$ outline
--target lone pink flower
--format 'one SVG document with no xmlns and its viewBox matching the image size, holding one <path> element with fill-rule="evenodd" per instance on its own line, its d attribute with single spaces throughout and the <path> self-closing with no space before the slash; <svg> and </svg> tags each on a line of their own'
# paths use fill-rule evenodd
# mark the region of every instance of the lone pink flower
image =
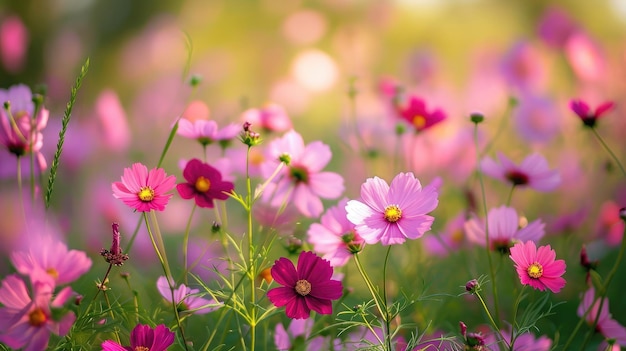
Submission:
<svg viewBox="0 0 626 351">
<path fill-rule="evenodd" d="M 331 280 L 333 269 L 328 261 L 321 258 L 312 252 L 301 252 L 298 259 L 297 270 L 289 259 L 283 257 L 277 260 L 271 269 L 272 278 L 282 286 L 268 290 L 267 295 L 268 299 L 277 307 L 285 306 L 286 316 L 293 319 L 308 319 L 312 310 L 320 314 L 332 314 L 332 300 L 340 299 L 343 288 L 341 281 Z"/>
<path fill-rule="evenodd" d="M 222 146 L 226 146 L 231 141 L 238 136 L 242 126 L 235 123 L 231 123 L 224 128 L 220 129 L 216 121 L 212 120 L 199 119 L 194 121 L 193 122 L 182 117 L 179 121 L 177 133 L 178 134 L 184 137 L 197 140 L 201 144 L 205 146 L 218 141 Z"/>
<path fill-rule="evenodd" d="M 578 99 L 579 100 L 571 100 L 569 105 L 571 110 L 580 118 L 585 126 L 592 128 L 596 127 L 597 120 L 614 107 L 614 103 L 612 101 L 608 101 L 603 103 L 594 110 L 591 109 L 587 103 L 582 100 Z"/>
<path fill-rule="evenodd" d="M 587 310 L 588 312 L 585 318 L 589 325 L 593 325 L 597 318 L 596 330 L 600 332 L 606 339 L 614 339 L 616 343 L 626 348 L 626 328 L 613 319 L 609 311 L 609 302 L 607 298 L 604 298 L 603 304 L 599 298 L 594 304 L 595 296 L 595 289 L 591 287 L 584 294 L 582 301 L 577 310 L 578 317 L 582 317 Z M 602 306 L 600 310 L 600 305 Z"/>
<path fill-rule="evenodd" d="M 292 123 L 284 108 L 280 105 L 273 103 L 269 103 L 258 109 L 249 109 L 244 112 L 241 119 L 255 126 L 260 126 L 264 131 L 273 132 L 281 132 L 286 131 L 292 128 Z"/>
<path fill-rule="evenodd" d="M 135 163 L 129 168 L 124 168 L 124 174 L 121 178 L 121 182 L 113 182 L 112 187 L 114 197 L 122 200 L 128 206 L 140 212 L 147 212 L 152 210 L 163 211 L 169 200 L 174 195 L 166 193 L 173 189 L 175 184 L 175 177 L 166 175 L 165 171 L 161 168 L 154 168 L 148 172 L 147 167 L 140 163 Z"/>
<path fill-rule="evenodd" d="M 510 258 L 514 261 L 516 270 L 523 285 L 529 285 L 535 289 L 543 291 L 547 289 L 551 290 L 553 293 L 557 293 L 565 286 L 566 282 L 562 276 L 565 272 L 566 266 L 564 260 L 555 260 L 556 256 L 555 251 L 551 249 L 550 245 L 538 247 L 538 249 L 533 241 L 528 241 L 524 243 L 520 242 L 516 244 L 510 250 L 511 253 Z"/>
<path fill-rule="evenodd" d="M 493 159 L 487 157 L 481 161 L 481 166 L 482 172 L 487 175 L 504 182 L 508 182 L 515 186 L 527 186 L 538 191 L 551 191 L 561 184 L 561 179 L 557 170 L 550 170 L 547 163 L 546 159 L 538 153 L 534 153 L 526 157 L 519 166 L 515 165 L 512 161 L 498 151 L 497 157 L 501 164 L 496 163 Z"/>
<path fill-rule="evenodd" d="M 446 119 L 445 113 L 439 109 L 428 111 L 426 107 L 426 103 L 419 97 L 412 95 L 410 95 L 406 104 L 396 106 L 396 111 L 400 118 L 406 121 L 414 128 L 416 132 L 422 131 L 431 127 Z"/>
<path fill-rule="evenodd" d="M 33 294 L 31 298 L 25 283 L 18 275 L 14 274 L 6 277 L 2 282 L 0 288 L 0 303 L 4 307 L 0 307 L 0 342 L 14 349 L 37 350 L 46 350 L 51 332 L 62 337 L 69 331 L 76 318 L 73 312 L 62 313 L 64 305 L 73 294 L 71 288 L 67 287 L 58 292 L 52 301 L 53 293 L 53 288 L 50 284 L 39 282 L 33 283 Z M 55 313 L 51 313 L 54 308 Z"/>
<path fill-rule="evenodd" d="M 205 314 L 213 311 L 221 307 L 222 304 L 213 299 L 205 299 L 199 296 L 200 289 L 192 289 L 183 284 L 173 291 L 175 301 L 178 311 L 196 314 Z M 157 287 L 162 297 L 171 303 L 172 299 L 171 291 L 165 276 L 160 276 L 157 281 Z"/>
<path fill-rule="evenodd" d="M 348 220 L 354 224 L 357 233 L 364 239 L 367 244 L 374 244 L 380 241 L 383 245 L 400 244 L 407 239 L 416 239 L 420 237 L 431 228 L 434 218 L 426 214 L 436 209 L 438 202 L 438 194 L 434 186 L 429 186 L 422 188 L 420 181 L 411 173 L 399 173 L 392 181 L 390 186 L 383 180 L 377 177 L 369 178 L 361 187 L 361 201 L 352 200 L 347 203 L 346 208 Z"/>
<path fill-rule="evenodd" d="M 232 192 L 234 184 L 228 181 L 223 181 L 221 172 L 217 169 L 197 159 L 193 159 L 186 163 L 183 175 L 187 183 L 181 183 L 176 186 L 177 191 L 183 199 L 194 199 L 196 204 L 200 207 L 207 208 L 214 208 L 214 200 L 225 200 L 229 197 L 226 193 Z"/>
<path fill-rule="evenodd" d="M 169 330 L 166 326 L 162 324 L 155 327 L 154 329 L 147 325 L 138 324 L 132 331 L 130 335 L 130 347 L 124 347 L 111 340 L 104 341 L 101 346 L 103 351 L 137 351 L 141 350 L 152 351 L 165 351 L 174 342 L 175 334 Z"/>
</svg>

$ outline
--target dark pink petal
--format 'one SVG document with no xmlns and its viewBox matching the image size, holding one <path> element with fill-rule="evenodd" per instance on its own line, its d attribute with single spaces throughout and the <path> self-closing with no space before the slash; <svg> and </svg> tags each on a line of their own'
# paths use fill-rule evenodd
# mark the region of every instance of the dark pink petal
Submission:
<svg viewBox="0 0 626 351">
<path fill-rule="evenodd" d="M 292 300 L 296 299 L 298 295 L 293 287 L 278 287 L 272 289 L 267 292 L 267 296 L 270 302 L 271 302 L 277 307 L 281 307 L 286 305 L 292 301 Z"/>
<path fill-rule="evenodd" d="M 542 282 L 543 285 L 549 289 L 554 293 L 558 293 L 566 284 L 566 282 L 564 278 L 560 277 L 553 277 L 555 278 L 546 277 L 542 276 L 542 277 L 538 279 Z"/>
<path fill-rule="evenodd" d="M 609 101 L 602 104 L 596 108 L 595 115 L 598 118 L 602 116 L 602 115 L 610 110 L 614 107 L 614 103 L 610 101 Z"/>
<path fill-rule="evenodd" d="M 304 299 L 308 308 L 315 311 L 320 314 L 332 314 L 332 302 L 327 299 L 321 299 L 314 297 L 308 294 Z"/>
<path fill-rule="evenodd" d="M 297 297 L 292 300 L 286 305 L 285 312 L 288 317 L 294 319 L 305 319 L 310 317 L 310 309 L 307 305 L 305 298 L 298 295 Z"/>
<path fill-rule="evenodd" d="M 333 300 L 339 299 L 343 293 L 343 286 L 341 282 L 336 280 L 327 280 L 329 281 L 313 284 L 312 285 L 311 291 L 307 297 L 310 296 L 320 299 Z"/>
<path fill-rule="evenodd" d="M 191 184 L 187 183 L 181 183 L 176 186 L 176 188 L 181 198 L 186 199 L 190 199 L 195 197 L 196 193 L 195 186 Z"/>
<path fill-rule="evenodd" d="M 127 349 L 115 342 L 111 340 L 106 340 L 101 344 L 102 350 L 103 351 L 127 351 Z"/>
<path fill-rule="evenodd" d="M 271 269 L 271 274 L 273 278 L 276 282 L 280 284 L 291 288 L 295 287 L 296 282 L 298 279 L 298 274 L 292 262 L 288 259 L 284 257 L 279 258 L 281 259 L 276 260 L 274 264 Z"/>
<path fill-rule="evenodd" d="M 581 118 L 588 118 L 589 116 L 590 109 L 588 105 L 586 103 L 581 100 L 571 100 L 570 102 L 570 106 L 571 110 L 575 113 Z"/>
</svg>

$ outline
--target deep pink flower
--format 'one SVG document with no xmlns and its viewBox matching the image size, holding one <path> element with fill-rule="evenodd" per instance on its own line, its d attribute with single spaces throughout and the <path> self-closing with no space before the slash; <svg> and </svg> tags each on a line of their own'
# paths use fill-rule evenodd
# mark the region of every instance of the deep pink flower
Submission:
<svg viewBox="0 0 626 351">
<path fill-rule="evenodd" d="M 436 209 L 438 202 L 438 194 L 434 186 L 429 186 L 422 188 L 420 181 L 411 173 L 400 173 L 393 178 L 390 187 L 385 180 L 377 177 L 367 179 L 361 186 L 361 200 L 351 200 L 346 204 L 347 217 L 356 227 L 357 233 L 369 244 L 374 244 L 380 241 L 383 245 L 400 244 L 407 239 L 416 239 L 420 237 L 431 228 L 434 218 L 426 214 Z"/>
<path fill-rule="evenodd" d="M 535 289 L 543 291 L 548 289 L 557 294 L 565 285 L 567 281 L 561 276 L 565 273 L 566 265 L 564 260 L 555 260 L 556 256 L 555 251 L 551 249 L 550 245 L 545 246 L 541 246 L 537 249 L 536 244 L 532 241 L 528 241 L 524 243 L 520 242 L 514 245 L 510 250 L 510 258 L 514 261 L 516 270 L 523 285 L 529 285 Z"/>
<path fill-rule="evenodd" d="M 219 142 L 221 146 L 226 146 L 227 144 L 238 136 L 241 130 L 241 125 L 235 123 L 231 123 L 220 129 L 216 121 L 212 120 L 199 119 L 194 121 L 193 122 L 182 117 L 179 121 L 177 133 L 178 134 L 186 138 L 195 139 L 203 145 L 208 145 L 215 142 Z"/>
<path fill-rule="evenodd" d="M 612 339 L 616 340 L 616 343 L 626 348 L 626 328 L 613 319 L 611 314 L 609 311 L 609 300 L 605 297 L 600 311 L 601 300 L 599 299 L 593 303 L 596 297 L 594 288 L 590 287 L 585 293 L 577 311 L 578 316 L 582 317 L 586 311 L 590 310 L 585 317 L 588 324 L 593 325 L 594 321 L 597 319 L 596 329 L 607 339 Z"/>
<path fill-rule="evenodd" d="M 319 223 L 313 223 L 310 227 L 307 233 L 309 242 L 313 245 L 316 252 L 324 254 L 323 258 L 328 260 L 333 267 L 342 266 L 346 264 L 351 256 L 361 250 L 364 243 L 363 239 L 356 233 L 354 224 L 347 219 L 347 213 L 345 208 L 348 200 L 343 198 L 337 205 L 328 209 L 321 218 Z"/>
<path fill-rule="evenodd" d="M 148 172 L 147 167 L 140 163 L 135 163 L 129 168 L 124 168 L 124 174 L 121 178 L 121 182 L 113 182 L 112 187 L 114 197 L 122 200 L 128 206 L 140 212 L 147 212 L 152 210 L 163 211 L 169 200 L 174 195 L 166 193 L 173 189 L 176 181 L 175 176 L 168 176 L 162 168 L 154 168 Z"/>
<path fill-rule="evenodd" d="M 404 120 L 415 129 L 416 132 L 425 130 L 439 123 L 446 119 L 446 115 L 442 110 L 438 109 L 428 111 L 424 100 L 414 95 L 410 95 L 407 102 L 404 104 L 400 104 L 396 106 L 396 112 L 400 118 Z"/>
<path fill-rule="evenodd" d="M 159 351 L 165 351 L 174 342 L 175 334 L 168 329 L 165 325 L 161 324 L 155 327 L 154 329 L 147 325 L 138 324 L 132 331 L 130 335 L 130 347 L 124 347 L 111 340 L 104 341 L 101 346 L 103 351 L 136 351 L 140 350 Z"/>
<path fill-rule="evenodd" d="M 518 166 L 500 152 L 497 155 L 500 164 L 489 157 L 485 157 L 481 162 L 480 166 L 483 173 L 501 181 L 510 183 L 515 186 L 527 186 L 538 191 L 549 191 L 553 190 L 560 185 L 561 181 L 560 175 L 558 171 L 549 169 L 546 159 L 538 153 L 534 153 L 526 157 Z"/>
<path fill-rule="evenodd" d="M 522 228 L 519 227 L 520 219 L 515 209 L 507 206 L 489 209 L 487 228 L 489 236 L 489 246 L 491 250 L 508 253 L 510 248 L 517 242 L 521 242 L 532 241 L 536 243 L 545 235 L 545 224 L 539 219 L 532 221 Z M 486 244 L 485 220 L 474 217 L 465 222 L 465 230 L 470 241 L 483 246 Z"/>
<path fill-rule="evenodd" d="M 46 127 L 49 115 L 49 111 L 42 106 L 40 106 L 37 112 L 37 116 L 33 117 L 35 110 L 35 104 L 33 101 L 33 94 L 28 86 L 21 84 L 10 87 L 8 90 L 0 89 L 0 143 L 10 152 L 19 157 L 31 152 L 35 153 L 40 169 L 45 169 L 47 165 L 45 159 L 40 151 L 43 145 L 43 137 L 42 130 Z M 10 106 L 8 114 L 4 106 L 8 102 Z"/>
<path fill-rule="evenodd" d="M 268 154 L 267 161 L 263 168 L 264 176 L 269 177 L 281 161 L 286 161 L 287 165 L 278 178 L 276 183 L 266 189 L 265 196 L 271 197 L 272 206 L 279 207 L 286 203 L 295 205 L 302 214 L 308 217 L 317 217 L 323 212 L 323 205 L 320 198 L 329 199 L 339 198 L 344 189 L 343 178 L 338 173 L 321 171 L 328 164 L 332 156 L 330 147 L 320 141 L 315 141 L 305 146 L 301 135 L 292 130 L 269 144 L 267 150 Z"/>
<path fill-rule="evenodd" d="M 221 307 L 222 304 L 213 299 L 206 299 L 199 296 L 200 289 L 192 289 L 181 283 L 180 286 L 174 290 L 174 300 L 179 311 L 196 314 L 205 314 L 216 310 Z M 157 287 L 162 297 L 171 303 L 172 299 L 171 291 L 165 276 L 160 276 L 157 280 Z"/>
<path fill-rule="evenodd" d="M 28 48 L 29 40 L 29 33 L 28 29 L 20 18 L 14 15 L 5 16 L 0 26 L 0 58 L 4 66 L 8 72 L 15 73 L 19 72 L 23 67 L 25 63 L 25 59 Z"/>
<path fill-rule="evenodd" d="M 30 277 L 31 281 L 39 281 L 46 282 L 53 286 L 67 284 L 76 280 L 90 269 L 92 262 L 85 252 L 76 250 L 68 250 L 67 245 L 60 241 L 55 240 L 50 236 L 44 236 L 36 240 L 32 240 L 25 250 L 13 252 L 11 254 L 11 260 L 17 271 L 22 274 Z"/>
<path fill-rule="evenodd" d="M 53 286 L 43 282 L 34 282 L 32 299 L 23 280 L 17 274 L 6 276 L 0 287 L 0 304 L 4 305 L 0 309 L 0 342 L 14 349 L 23 348 L 28 351 L 46 350 L 51 333 L 63 336 L 69 331 L 76 318 L 73 312 L 67 312 L 62 315 L 58 312 L 63 311 L 64 305 L 74 293 L 68 286 L 57 293 L 53 300 Z M 55 313 L 51 313 L 54 308 Z"/>
<path fill-rule="evenodd" d="M 592 128 L 596 126 L 597 120 L 614 107 L 614 102 L 610 101 L 605 102 L 601 104 L 593 110 L 590 107 L 585 101 L 579 99 L 571 100 L 569 105 L 571 110 L 580 118 L 585 126 Z"/>
<path fill-rule="evenodd" d="M 256 127 L 259 127 L 268 132 L 281 132 L 286 131 L 292 128 L 292 123 L 284 108 L 280 105 L 273 103 L 269 103 L 258 109 L 249 109 L 242 113 L 242 121 L 247 122 Z"/>
<path fill-rule="evenodd" d="M 199 207 L 210 208 L 214 208 L 214 200 L 226 200 L 228 197 L 227 193 L 231 193 L 235 185 L 231 182 L 222 180 L 222 175 L 219 170 L 197 159 L 192 159 L 187 163 L 183 172 L 183 176 L 187 182 L 178 184 L 176 188 L 178 192 L 183 199 L 189 199 L 193 198 Z"/>
<path fill-rule="evenodd" d="M 286 316 L 293 319 L 308 319 L 312 310 L 320 314 L 332 314 L 332 300 L 339 299 L 342 295 L 343 286 L 340 281 L 331 279 L 333 272 L 330 262 L 321 258 L 312 252 L 304 251 L 299 254 L 297 270 L 289 259 L 282 257 L 275 262 L 271 269 L 271 276 L 281 287 L 273 288 L 267 292 L 268 299 L 277 307 L 285 306 Z"/>
</svg>

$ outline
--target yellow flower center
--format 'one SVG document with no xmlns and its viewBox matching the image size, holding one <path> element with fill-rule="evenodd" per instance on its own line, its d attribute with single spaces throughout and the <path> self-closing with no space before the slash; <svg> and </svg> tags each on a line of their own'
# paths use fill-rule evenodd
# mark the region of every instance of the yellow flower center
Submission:
<svg viewBox="0 0 626 351">
<path fill-rule="evenodd" d="M 424 127 L 426 123 L 426 119 L 424 116 L 420 115 L 417 115 L 413 117 L 413 124 L 418 130 Z"/>
<path fill-rule="evenodd" d="M 58 271 L 54 268 L 51 267 L 46 270 L 46 272 L 56 280 L 57 278 L 58 280 L 59 275 Z"/>
<path fill-rule="evenodd" d="M 385 209 L 384 214 L 384 218 L 389 222 L 394 223 L 398 221 L 402 216 L 402 212 L 398 205 L 388 205 Z"/>
<path fill-rule="evenodd" d="M 29 324 L 35 327 L 39 327 L 43 325 L 46 321 L 47 317 L 41 308 L 37 308 L 36 309 L 29 313 Z"/>
<path fill-rule="evenodd" d="M 528 274 L 531 278 L 536 278 L 534 279 L 540 278 L 543 274 L 543 268 L 540 263 L 535 262 L 529 266 L 527 270 Z"/>
<path fill-rule="evenodd" d="M 144 346 L 136 346 L 134 349 L 134 351 L 149 351 L 149 348 Z"/>
<path fill-rule="evenodd" d="M 210 180 L 202 176 L 199 176 L 195 183 L 195 188 L 198 192 L 202 192 L 202 193 L 206 192 L 210 189 L 211 185 L 211 184 Z"/>
<path fill-rule="evenodd" d="M 148 186 L 146 186 L 141 188 L 138 194 L 137 194 L 140 200 L 144 202 L 149 202 L 153 200 L 155 195 L 155 193 L 153 189 Z"/>
<path fill-rule="evenodd" d="M 296 292 L 302 296 L 305 296 L 309 294 L 311 290 L 311 285 L 307 280 L 301 279 L 296 282 L 295 288 Z"/>
</svg>

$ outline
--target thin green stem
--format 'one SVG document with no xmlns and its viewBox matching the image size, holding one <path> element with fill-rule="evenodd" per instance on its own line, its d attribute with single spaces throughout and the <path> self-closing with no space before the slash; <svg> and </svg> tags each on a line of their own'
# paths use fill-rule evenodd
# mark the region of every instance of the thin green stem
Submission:
<svg viewBox="0 0 626 351">
<path fill-rule="evenodd" d="M 592 131 L 598 140 L 609 154 L 615 163 L 617 164 L 621 171 L 623 176 L 626 177 L 626 171 L 624 167 L 615 154 L 611 149 L 605 142 L 598 132 L 597 132 L 596 128 L 591 128 Z"/>
<path fill-rule="evenodd" d="M 390 351 L 392 350 L 391 337 L 391 329 L 390 331 L 391 323 L 388 309 L 387 308 L 386 278 L 386 272 L 388 259 L 390 254 L 391 246 L 389 244 L 385 257 L 383 267 L 383 281 L 382 285 L 383 299 L 383 304 L 385 307 L 385 316 L 384 318 L 386 329 L 384 333 L 388 350 Z"/>
<path fill-rule="evenodd" d="M 506 206 L 509 207 L 511 203 L 513 194 L 516 187 L 515 185 L 512 185 L 511 190 L 509 192 L 507 199 Z"/>
<path fill-rule="evenodd" d="M 479 291 L 477 291 L 473 294 L 475 294 L 481 303 L 482 306 L 487 315 L 490 322 L 495 329 L 499 336 L 501 340 L 503 340 L 506 345 L 509 346 L 509 342 L 504 338 L 497 324 L 491 314 L 486 304 Z"/>
<path fill-rule="evenodd" d="M 246 189 L 247 193 L 246 200 L 247 227 L 248 237 L 249 261 L 249 277 L 251 285 L 250 292 L 250 299 L 251 303 L 250 310 L 250 318 L 252 322 L 250 323 L 251 345 L 251 350 L 255 350 L 256 342 L 256 323 L 257 325 L 256 314 L 257 310 L 256 303 L 256 288 L 255 283 L 256 271 L 254 255 L 254 247 L 252 227 L 252 208 L 253 196 L 251 184 L 251 179 L 249 173 L 249 160 L 251 147 L 248 147 L 246 155 Z"/>
<path fill-rule="evenodd" d="M 197 207 L 195 202 L 193 207 L 186 225 L 186 227 L 183 239 L 183 246 L 182 250 L 183 250 L 184 273 L 183 281 L 186 285 L 188 282 L 188 277 L 187 279 L 188 273 L 188 247 L 190 228 L 193 216 Z"/>
<path fill-rule="evenodd" d="M 364 269 L 360 261 L 359 255 L 357 254 L 353 256 L 356 265 L 359 272 L 363 278 L 369 291 L 373 298 L 378 310 L 381 317 L 386 322 L 388 316 L 387 311 L 386 305 L 384 301 L 381 297 L 376 291 L 373 284 Z"/>
</svg>

